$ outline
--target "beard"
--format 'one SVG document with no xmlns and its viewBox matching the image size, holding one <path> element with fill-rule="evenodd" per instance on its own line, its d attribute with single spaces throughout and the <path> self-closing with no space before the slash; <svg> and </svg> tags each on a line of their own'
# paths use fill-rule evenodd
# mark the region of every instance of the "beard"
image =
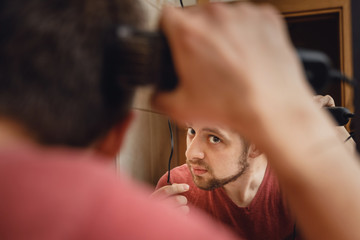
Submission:
<svg viewBox="0 0 360 240">
<path fill-rule="evenodd" d="M 207 190 L 209 191 L 223 186 L 238 179 L 240 176 L 244 174 L 247 169 L 249 165 L 247 159 L 246 153 L 244 152 L 239 158 L 238 165 L 238 169 L 236 173 L 232 175 L 222 178 L 218 178 L 214 177 L 213 170 L 206 163 L 201 160 L 187 160 L 186 162 L 188 166 L 193 178 L 194 183 L 201 189 L 203 190 Z M 190 164 L 192 164 L 205 168 L 210 176 L 210 179 L 206 179 L 205 177 L 195 175 L 190 169 L 191 169 Z"/>
</svg>

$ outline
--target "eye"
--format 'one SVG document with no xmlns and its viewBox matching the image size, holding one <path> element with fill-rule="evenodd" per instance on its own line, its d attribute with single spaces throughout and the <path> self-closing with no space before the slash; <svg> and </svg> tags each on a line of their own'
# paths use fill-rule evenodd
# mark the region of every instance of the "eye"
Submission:
<svg viewBox="0 0 360 240">
<path fill-rule="evenodd" d="M 195 135 L 196 132 L 195 131 L 193 128 L 189 127 L 187 131 L 187 134 L 192 136 Z"/>
<path fill-rule="evenodd" d="M 220 143 L 221 141 L 221 139 L 216 136 L 212 135 L 209 137 L 210 142 L 214 144 Z"/>
</svg>

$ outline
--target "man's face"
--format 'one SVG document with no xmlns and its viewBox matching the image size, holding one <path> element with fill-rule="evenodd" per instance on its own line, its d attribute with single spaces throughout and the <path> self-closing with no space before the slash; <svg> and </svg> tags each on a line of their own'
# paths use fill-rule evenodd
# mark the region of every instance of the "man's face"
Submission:
<svg viewBox="0 0 360 240">
<path fill-rule="evenodd" d="M 200 188 L 206 190 L 211 190 L 222 186 L 230 182 L 234 181 L 244 173 L 248 165 L 247 158 L 247 148 L 238 134 L 228 129 L 215 127 L 209 127 L 199 124 L 189 124 L 187 134 L 187 148 L 186 152 L 187 164 L 191 172 L 195 184 Z"/>
</svg>

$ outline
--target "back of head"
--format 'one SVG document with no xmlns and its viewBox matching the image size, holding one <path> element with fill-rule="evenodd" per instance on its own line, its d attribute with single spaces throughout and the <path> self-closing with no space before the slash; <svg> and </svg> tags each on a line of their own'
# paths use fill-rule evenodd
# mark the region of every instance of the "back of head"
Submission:
<svg viewBox="0 0 360 240">
<path fill-rule="evenodd" d="M 126 117 L 133 94 L 132 90 L 124 89 L 115 93 L 111 91 L 111 83 L 114 79 L 104 72 L 104 42 L 110 28 L 118 24 L 128 24 L 138 26 L 141 22 L 141 14 L 138 1 L 132 0 L 3 0 L 0 5 L 0 115 L 20 123 L 28 129 L 36 140 L 44 144 L 57 144 L 73 146 L 86 146 L 106 133 L 113 125 Z"/>
</svg>

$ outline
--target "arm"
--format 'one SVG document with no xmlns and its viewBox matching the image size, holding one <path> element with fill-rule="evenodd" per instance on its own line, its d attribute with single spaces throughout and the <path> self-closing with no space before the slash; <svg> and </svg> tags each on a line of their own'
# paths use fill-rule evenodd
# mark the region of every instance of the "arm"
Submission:
<svg viewBox="0 0 360 240">
<path fill-rule="evenodd" d="M 187 121 L 192 118 L 210 120 L 230 125 L 256 144 L 268 155 L 270 163 L 277 173 L 290 204 L 306 237 L 310 239 L 360 239 L 360 231 L 358 227 L 360 220 L 360 169 L 357 157 L 348 151 L 338 137 L 332 119 L 312 101 L 313 93 L 305 78 L 301 65 L 289 40 L 284 22 L 273 8 L 266 6 L 256 7 L 249 4 L 237 4 L 229 6 L 221 4 L 214 4 L 203 8 L 187 11 L 165 8 L 162 18 L 162 27 L 170 43 L 175 64 L 180 80 L 178 88 L 170 93 L 158 94 L 154 99 L 155 105 L 179 121 Z"/>
</svg>

